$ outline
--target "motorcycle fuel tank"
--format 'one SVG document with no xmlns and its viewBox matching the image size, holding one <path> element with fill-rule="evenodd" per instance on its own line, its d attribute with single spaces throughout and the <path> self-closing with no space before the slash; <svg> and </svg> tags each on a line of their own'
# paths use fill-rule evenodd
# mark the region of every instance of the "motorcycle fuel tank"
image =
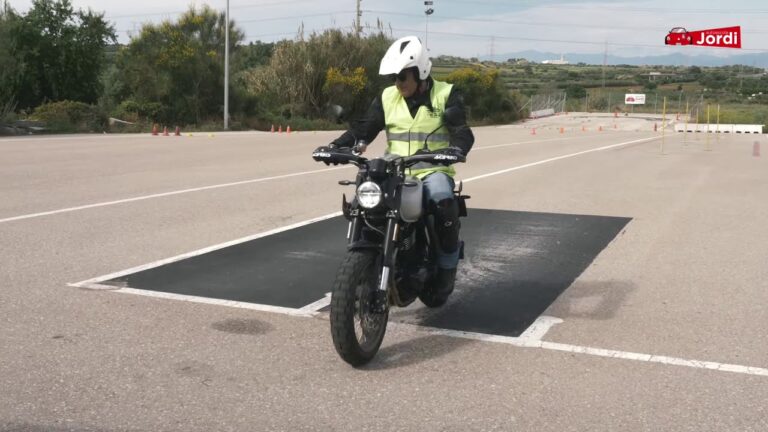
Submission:
<svg viewBox="0 0 768 432">
<path fill-rule="evenodd" d="M 421 216 L 423 208 L 423 184 L 418 178 L 412 177 L 408 177 L 401 187 L 400 217 L 406 222 L 412 223 L 418 221 Z"/>
</svg>

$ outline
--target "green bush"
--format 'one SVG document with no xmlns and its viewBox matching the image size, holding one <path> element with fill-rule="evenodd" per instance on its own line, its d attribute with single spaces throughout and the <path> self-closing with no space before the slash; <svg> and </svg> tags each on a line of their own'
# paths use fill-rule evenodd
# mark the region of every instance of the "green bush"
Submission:
<svg viewBox="0 0 768 432">
<path fill-rule="evenodd" d="M 157 102 L 139 102 L 129 99 L 120 103 L 112 113 L 113 117 L 130 122 L 142 122 L 151 123 L 155 122 L 162 123 L 166 122 L 166 112 L 168 108 Z"/>
<path fill-rule="evenodd" d="M 37 107 L 30 118 L 45 123 L 47 129 L 51 132 L 100 132 L 108 129 L 107 117 L 95 106 L 86 104 L 81 102 L 67 101 L 61 101 L 46 103 Z"/>
<path fill-rule="evenodd" d="M 474 124 L 497 123 L 509 123 L 520 118 L 520 107 L 522 106 L 519 94 L 509 92 L 504 84 L 499 78 L 499 69 L 482 69 L 470 67 L 457 69 L 444 78 L 447 82 L 455 84 L 463 95 L 468 114 L 468 120 Z"/>
</svg>

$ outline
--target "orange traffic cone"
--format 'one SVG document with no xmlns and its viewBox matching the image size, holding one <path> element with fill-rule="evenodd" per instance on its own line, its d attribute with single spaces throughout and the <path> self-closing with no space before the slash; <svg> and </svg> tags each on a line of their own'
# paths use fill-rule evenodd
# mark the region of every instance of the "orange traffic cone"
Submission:
<svg viewBox="0 0 768 432">
<path fill-rule="evenodd" d="M 564 129 L 562 126 L 560 129 L 560 133 L 563 134 L 564 133 Z"/>
<path fill-rule="evenodd" d="M 158 134 L 158 128 L 157 124 L 154 124 L 152 130 L 152 134 L 153 136 L 157 136 Z"/>
<path fill-rule="evenodd" d="M 586 131 L 585 126 L 582 125 L 581 130 L 582 132 Z"/>
<path fill-rule="evenodd" d="M 273 133 L 275 132 L 274 124 L 272 124 L 271 127 L 270 132 Z"/>
<path fill-rule="evenodd" d="M 532 128 L 531 131 L 531 135 L 536 135 L 536 128 Z"/>
<path fill-rule="evenodd" d="M 286 133 L 289 134 L 291 133 L 291 129 L 289 125 L 288 125 L 286 129 Z"/>
<path fill-rule="evenodd" d="M 169 136 L 169 135 L 168 131 L 167 126 L 164 126 L 163 132 L 163 136 Z"/>
<path fill-rule="evenodd" d="M 179 126 L 176 126 L 174 136 L 181 136 L 180 130 Z"/>
<path fill-rule="evenodd" d="M 278 133 L 282 133 L 282 125 L 279 125 Z"/>
</svg>

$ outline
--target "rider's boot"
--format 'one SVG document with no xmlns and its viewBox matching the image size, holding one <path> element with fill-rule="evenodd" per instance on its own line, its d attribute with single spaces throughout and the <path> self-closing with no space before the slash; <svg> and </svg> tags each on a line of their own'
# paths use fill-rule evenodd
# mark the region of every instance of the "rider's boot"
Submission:
<svg viewBox="0 0 768 432">
<path fill-rule="evenodd" d="M 457 270 L 456 268 L 448 269 L 438 268 L 434 281 L 433 287 L 436 298 L 447 298 L 453 292 Z"/>
<path fill-rule="evenodd" d="M 461 245 L 459 238 L 459 212 L 458 203 L 453 199 L 446 199 L 439 202 L 434 208 L 435 224 L 435 229 L 440 250 L 444 254 L 457 254 Z M 453 265 L 453 268 L 438 268 L 436 273 L 425 286 L 425 291 L 420 297 L 427 306 L 436 307 L 444 304 L 454 289 L 457 263 L 441 263 L 445 266 Z"/>
<path fill-rule="evenodd" d="M 456 252 L 460 245 L 459 236 L 460 223 L 459 214 L 459 206 L 457 200 L 452 198 L 439 201 L 435 207 L 435 228 L 441 250 L 445 253 L 451 254 Z"/>
</svg>

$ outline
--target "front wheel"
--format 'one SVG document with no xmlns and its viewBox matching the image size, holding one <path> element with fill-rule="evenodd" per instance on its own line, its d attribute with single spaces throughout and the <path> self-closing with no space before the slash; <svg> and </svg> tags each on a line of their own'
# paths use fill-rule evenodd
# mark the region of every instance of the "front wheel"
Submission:
<svg viewBox="0 0 768 432">
<path fill-rule="evenodd" d="M 352 366 L 361 366 L 370 361 L 376 354 L 383 340 L 388 318 L 388 311 L 377 313 L 372 311 L 372 301 L 378 287 L 381 269 L 379 252 L 374 250 L 349 251 L 339 268 L 332 292 L 330 318 L 331 332 L 334 345 L 341 358 Z"/>
</svg>

